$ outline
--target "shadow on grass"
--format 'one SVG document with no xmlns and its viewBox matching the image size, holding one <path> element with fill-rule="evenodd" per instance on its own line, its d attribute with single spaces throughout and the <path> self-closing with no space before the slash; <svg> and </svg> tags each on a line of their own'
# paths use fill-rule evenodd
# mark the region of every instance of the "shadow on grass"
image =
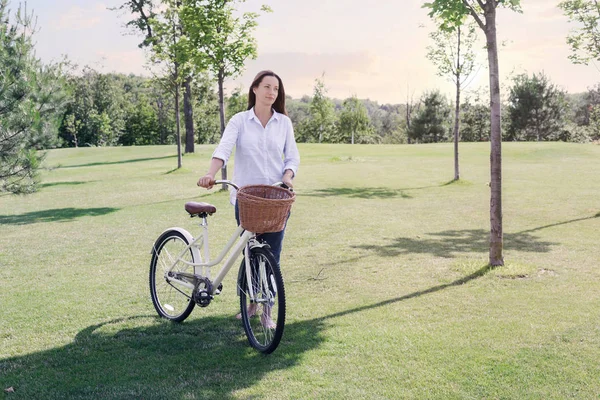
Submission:
<svg viewBox="0 0 600 400">
<path fill-rule="evenodd" d="M 598 212 L 598 213 L 594 215 L 589 217 L 585 217 L 571 220 L 555 223 L 547 225 L 534 228 L 520 232 L 521 233 L 526 233 L 533 232 L 544 229 L 553 227 L 567 224 L 577 222 L 591 219 L 598 218 L 600 217 L 600 212 Z"/>
<path fill-rule="evenodd" d="M 71 181 L 69 182 L 55 182 L 43 183 L 38 186 L 41 188 L 51 187 L 58 186 L 73 186 L 80 185 L 92 182 L 94 181 Z"/>
<path fill-rule="evenodd" d="M 150 316 L 123 318 L 91 326 L 79 332 L 72 343 L 62 347 L 0 361 L 0 387 L 13 387 L 20 398 L 90 398 L 136 398 L 153 399 L 176 398 L 210 398 L 229 399 L 240 398 L 235 392 L 251 387 L 271 372 L 291 368 L 300 363 L 305 353 L 321 346 L 325 340 L 326 322 L 336 318 L 388 305 L 461 285 L 485 275 L 492 267 L 486 266 L 471 274 L 455 281 L 387 300 L 346 310 L 314 319 L 286 324 L 283 340 L 275 352 L 267 356 L 261 354 L 250 348 L 244 335 L 240 322 L 230 317 L 203 317 L 176 324 Z M 152 322 L 144 326 L 129 327 L 140 319 Z"/>
<path fill-rule="evenodd" d="M 413 198 L 402 190 L 393 189 L 382 187 L 372 188 L 333 188 L 321 189 L 304 193 L 298 195 L 302 196 L 319 197 L 341 196 L 366 199 L 378 198 L 382 199 L 395 198 Z"/>
<path fill-rule="evenodd" d="M 485 275 L 495 268 L 491 266 L 487 265 L 471 274 L 456 280 L 450 283 L 438 285 L 424 290 L 415 292 L 395 298 L 368 305 L 361 306 L 353 309 L 341 311 L 330 315 L 312 320 L 315 322 L 322 322 L 326 320 L 347 315 L 380 307 L 406 300 L 437 292 L 452 287 L 462 285 Z"/>
<path fill-rule="evenodd" d="M 100 166 L 109 165 L 122 164 L 140 162 L 158 160 L 162 159 L 175 158 L 178 156 L 176 155 L 169 155 L 169 156 L 142 158 L 125 160 L 108 162 L 98 162 L 82 164 L 72 165 L 65 165 L 67 166 L 59 165 L 54 168 L 76 168 L 83 167 Z"/>
<path fill-rule="evenodd" d="M 55 222 L 64 222 L 71 221 L 78 218 L 86 216 L 99 216 L 111 213 L 119 210 L 119 208 L 106 207 L 96 208 L 71 208 L 54 209 L 31 212 L 17 215 L 0 215 L 0 225 L 25 225 L 34 223 Z"/>
<path fill-rule="evenodd" d="M 128 398 L 161 399 L 206 398 L 233 399 L 236 391 L 252 386 L 270 372 L 289 368 L 299 363 L 304 353 L 319 346 L 323 341 L 322 332 L 324 328 L 321 321 L 306 321 L 286 325 L 284 340 L 275 352 L 267 357 L 249 347 L 240 322 L 231 317 L 203 317 L 178 324 L 148 316 L 118 319 L 89 327 L 79 332 L 72 343 L 62 347 L 0 361 L 0 384 L 2 388 L 13 387 L 18 398 Z M 147 320 L 146 326 L 130 327 L 140 318 Z"/>
<path fill-rule="evenodd" d="M 489 231 L 481 229 L 471 230 L 450 230 L 428 235 L 428 237 L 407 238 L 403 237 L 392 239 L 391 243 L 379 245 L 364 245 L 352 246 L 355 248 L 374 251 L 380 256 L 387 257 L 394 257 L 412 253 L 431 254 L 437 257 L 450 258 L 459 253 L 471 252 L 484 253 L 489 250 Z M 520 251 L 541 252 L 549 252 L 551 246 L 558 243 L 543 241 L 527 232 L 518 233 L 504 233 L 504 247 Z"/>
<path fill-rule="evenodd" d="M 413 253 L 425 253 L 447 258 L 454 257 L 455 253 L 476 252 L 486 253 L 489 249 L 489 231 L 481 229 L 471 230 L 450 230 L 427 235 L 431 237 L 406 238 L 402 237 L 393 239 L 391 243 L 380 245 L 365 245 L 351 246 L 355 248 L 374 251 L 380 256 L 391 257 Z M 504 247 L 519 251 L 538 252 L 549 252 L 551 246 L 559 243 L 541 240 L 530 233 L 545 229 L 600 217 L 600 212 L 592 216 L 575 219 L 546 225 L 515 233 L 504 233 L 503 243 Z"/>
<path fill-rule="evenodd" d="M 467 184 L 464 182 L 452 180 L 438 185 L 433 185 L 418 187 L 394 189 L 385 187 L 348 187 L 334 188 L 320 189 L 299 194 L 300 196 L 319 197 L 344 196 L 346 197 L 368 199 L 377 198 L 381 199 L 396 198 L 414 198 L 405 191 L 428 189 L 429 188 L 445 187 L 454 184 Z"/>
</svg>

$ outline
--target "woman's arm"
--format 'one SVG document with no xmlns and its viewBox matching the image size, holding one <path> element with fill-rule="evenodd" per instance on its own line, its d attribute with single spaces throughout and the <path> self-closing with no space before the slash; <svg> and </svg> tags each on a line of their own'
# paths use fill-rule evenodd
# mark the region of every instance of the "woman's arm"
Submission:
<svg viewBox="0 0 600 400">
<path fill-rule="evenodd" d="M 227 125 L 219 144 L 213 153 L 208 172 L 198 180 L 197 185 L 209 189 L 211 189 L 213 185 L 211 184 L 214 180 L 216 174 L 227 162 L 237 141 L 240 130 L 240 121 L 239 114 L 235 114 L 231 119 Z"/>
<path fill-rule="evenodd" d="M 288 129 L 286 133 L 286 140 L 284 148 L 284 173 L 282 178 L 282 182 L 288 186 L 293 187 L 292 181 L 296 174 L 300 161 L 300 157 L 299 153 L 295 139 L 293 127 L 290 119 Z"/>
<path fill-rule="evenodd" d="M 222 168 L 224 164 L 223 160 L 219 158 L 213 157 L 210 163 L 209 169 L 206 175 L 200 178 L 197 184 L 198 186 L 210 189 L 214 186 L 213 185 L 216 173 Z"/>
</svg>

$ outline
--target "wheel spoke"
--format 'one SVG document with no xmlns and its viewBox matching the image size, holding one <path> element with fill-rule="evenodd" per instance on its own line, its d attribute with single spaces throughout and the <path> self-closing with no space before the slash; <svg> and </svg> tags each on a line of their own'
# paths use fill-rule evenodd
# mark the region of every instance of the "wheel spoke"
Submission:
<svg viewBox="0 0 600 400">
<path fill-rule="evenodd" d="M 179 231 L 169 231 L 162 236 L 157 242 L 158 243 L 153 254 L 150 272 L 150 287 L 153 303 L 159 315 L 168 319 L 178 321 L 182 321 L 187 317 L 194 307 L 194 303 L 191 299 L 192 293 L 192 289 L 167 278 L 167 274 L 171 271 L 175 273 L 184 272 L 188 269 L 189 265 L 184 263 L 177 259 L 177 255 L 182 254 L 188 246 L 187 240 Z M 182 255 L 181 259 L 193 263 L 194 259 L 191 250 Z"/>
<path fill-rule="evenodd" d="M 283 283 L 279 270 L 276 265 L 272 255 L 267 249 L 252 249 L 251 258 L 251 280 L 255 296 L 255 302 L 251 303 L 248 296 L 245 269 L 245 263 L 242 262 L 240 274 L 241 280 L 240 302 L 242 309 L 242 317 L 247 336 L 251 345 L 263 353 L 270 353 L 276 348 L 282 336 L 285 317 L 285 300 L 283 290 Z M 248 310 L 254 310 L 249 314 Z M 255 315 L 252 319 L 250 314 Z"/>
</svg>

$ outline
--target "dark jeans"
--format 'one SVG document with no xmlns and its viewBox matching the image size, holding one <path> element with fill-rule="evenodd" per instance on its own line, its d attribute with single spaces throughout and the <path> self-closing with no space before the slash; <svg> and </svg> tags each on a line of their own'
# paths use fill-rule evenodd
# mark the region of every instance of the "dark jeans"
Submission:
<svg viewBox="0 0 600 400">
<path fill-rule="evenodd" d="M 279 232 L 264 233 L 256 236 L 259 240 L 261 239 L 265 241 L 270 247 L 271 252 L 274 256 L 278 266 L 280 262 L 280 257 L 285 230 L 285 225 L 283 230 Z M 235 215 L 238 225 L 240 224 L 239 215 L 239 210 L 237 204 L 235 206 Z M 286 223 L 287 225 L 287 218 Z"/>
</svg>

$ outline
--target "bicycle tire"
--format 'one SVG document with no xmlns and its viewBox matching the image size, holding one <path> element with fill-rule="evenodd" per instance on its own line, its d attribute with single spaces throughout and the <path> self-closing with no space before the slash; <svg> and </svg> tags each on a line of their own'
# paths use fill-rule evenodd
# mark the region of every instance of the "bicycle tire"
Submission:
<svg viewBox="0 0 600 400">
<path fill-rule="evenodd" d="M 251 346 L 264 354 L 269 354 L 277 348 L 283 335 L 285 320 L 286 308 L 284 284 L 280 269 L 269 249 L 262 247 L 257 247 L 250 250 L 251 276 L 255 297 L 258 303 L 251 303 L 247 281 L 246 269 L 244 259 L 241 264 L 238 283 L 240 298 L 241 317 L 246 335 Z M 274 327 L 268 327 L 270 320 L 274 323 Z M 256 307 L 253 313 L 252 306 Z"/>
<path fill-rule="evenodd" d="M 188 317 L 194 308 L 195 304 L 192 298 L 193 289 L 180 285 L 175 282 L 171 282 L 165 274 L 172 264 L 174 259 L 190 244 L 182 233 L 176 230 L 169 230 L 161 235 L 157 240 L 152 251 L 152 255 L 149 274 L 149 283 L 152 302 L 159 316 L 175 322 L 182 322 Z M 188 272 L 193 273 L 193 267 L 184 263 L 178 263 L 172 271 L 176 272 Z M 190 248 L 190 252 L 185 254 L 181 257 L 189 262 L 195 262 L 194 255 Z"/>
</svg>

